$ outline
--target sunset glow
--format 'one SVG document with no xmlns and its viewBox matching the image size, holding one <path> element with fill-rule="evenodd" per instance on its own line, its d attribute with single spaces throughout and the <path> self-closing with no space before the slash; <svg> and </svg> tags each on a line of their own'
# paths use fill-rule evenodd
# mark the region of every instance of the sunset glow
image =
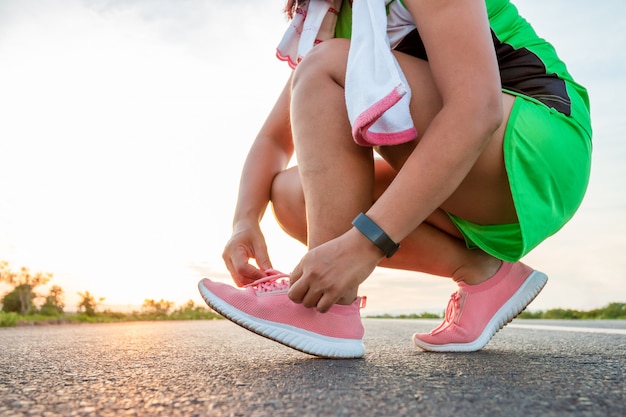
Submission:
<svg viewBox="0 0 626 417">
<path fill-rule="evenodd" d="M 273 55 L 286 24 L 279 1 L 254 1 L 199 0 L 185 3 L 156 1 L 19 0 L 0 4 L 0 181 L 0 260 L 7 260 L 12 267 L 54 273 L 52 283 L 64 288 L 68 310 L 76 306 L 78 290 L 106 298 L 105 305 L 133 308 L 148 298 L 171 300 L 179 304 L 191 299 L 201 304 L 195 285 L 204 275 L 229 280 L 220 255 L 229 235 L 241 168 L 249 146 L 291 70 Z M 593 179 L 581 211 L 570 224 L 525 259 L 552 279 L 531 308 L 593 308 L 626 299 L 626 227 L 622 220 L 626 214 L 626 133 L 621 96 L 626 89 L 626 60 L 614 51 L 626 50 L 626 34 L 622 29 L 626 2 L 614 0 L 594 4 L 591 10 L 588 1 L 555 1 L 525 0 L 516 2 L 538 31 L 556 46 L 576 78 L 590 89 L 595 130 Z M 367 313 L 442 310 L 453 285 L 447 280 L 381 269 L 361 289 L 369 297 Z M 295 266 L 305 249 L 284 235 L 268 215 L 263 224 L 274 266 L 287 272 Z"/>
</svg>

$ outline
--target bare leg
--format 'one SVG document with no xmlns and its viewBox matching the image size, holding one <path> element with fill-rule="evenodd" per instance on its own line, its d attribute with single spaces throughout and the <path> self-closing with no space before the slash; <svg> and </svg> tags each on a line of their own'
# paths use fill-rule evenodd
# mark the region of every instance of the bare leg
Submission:
<svg viewBox="0 0 626 417">
<path fill-rule="evenodd" d="M 416 230 L 401 242 L 401 249 L 391 258 L 381 261 L 380 266 L 389 268 L 416 271 L 447 277 L 453 277 L 455 265 L 491 263 L 492 257 L 479 250 L 470 251 L 466 249 L 464 242 L 459 232 L 442 209 L 434 213 Z M 297 167 L 293 167 L 277 175 L 272 188 L 272 205 L 275 217 L 282 228 L 286 233 L 305 244 L 307 240 L 306 209 L 304 201 L 304 195 Z M 373 200 L 377 199 L 391 182 L 395 176 L 395 172 L 385 160 L 375 160 L 375 178 Z M 460 274 L 456 279 L 463 279 Z"/>
<path fill-rule="evenodd" d="M 348 230 L 354 217 L 361 211 L 367 210 L 372 203 L 374 176 L 373 149 L 359 146 L 352 140 L 351 129 L 346 111 L 343 86 L 343 77 L 339 67 L 332 62 L 345 60 L 348 42 L 342 42 L 342 48 L 323 48 L 323 54 L 315 50 L 299 65 L 294 76 L 292 93 L 291 116 L 294 141 L 300 176 L 303 185 L 308 223 L 308 247 L 311 249 L 336 237 Z M 325 47 L 324 43 L 315 48 Z"/>
<path fill-rule="evenodd" d="M 276 175 L 272 183 L 270 198 L 274 215 L 281 228 L 290 236 L 306 245 L 307 241 L 307 222 L 304 195 L 297 167 L 292 167 Z"/>
<path fill-rule="evenodd" d="M 307 238 L 310 249 L 338 236 L 350 228 L 352 219 L 360 211 L 364 211 L 371 205 L 374 185 L 373 164 L 371 150 L 357 145 L 352 140 L 344 102 L 344 78 L 349 43 L 340 39 L 317 46 L 300 65 L 295 75 L 292 96 L 292 124 L 308 222 Z M 479 250 L 468 250 L 451 222 L 443 211 L 438 210 L 402 242 L 403 247 L 393 258 L 384 260 L 380 266 L 414 270 L 448 277 L 474 285 L 493 276 L 501 262 Z M 494 136 L 464 182 L 441 208 L 477 223 L 489 224 L 508 223 L 516 220 L 502 155 L 503 126 Z M 413 90 L 412 112 L 418 132 L 424 132 L 432 119 L 442 106 L 426 62 L 399 53 L 398 57 Z M 380 150 L 380 154 L 399 170 L 417 142 Z M 505 100 L 505 116 L 509 115 L 513 100 L 507 96 Z"/>
<path fill-rule="evenodd" d="M 271 198 L 273 212 L 276 219 L 281 228 L 289 235 L 304 244 L 307 244 L 307 225 L 306 210 L 303 190 L 297 166 L 288 169 L 278 174 L 272 183 Z M 389 185 L 397 173 L 388 163 L 380 159 L 374 159 L 375 175 L 374 182 L 373 201 L 377 199 Z"/>
</svg>

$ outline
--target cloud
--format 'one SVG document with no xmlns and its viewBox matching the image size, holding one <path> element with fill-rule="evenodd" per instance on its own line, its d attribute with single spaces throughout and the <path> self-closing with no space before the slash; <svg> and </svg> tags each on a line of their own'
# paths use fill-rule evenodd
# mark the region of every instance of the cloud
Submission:
<svg viewBox="0 0 626 417">
<path fill-rule="evenodd" d="M 179 1 L 163 0 L 80 0 L 84 6 L 107 18 L 125 16 L 131 16 L 155 28 L 165 40 L 176 42 L 188 42 L 197 43 L 198 39 L 204 42 L 209 41 L 212 45 L 208 49 L 212 49 L 220 44 L 229 45 L 237 45 L 239 40 L 247 38 L 251 31 L 257 31 L 264 28 L 261 33 L 256 33 L 257 38 L 264 32 L 271 32 L 271 28 L 266 26 L 271 20 L 266 17 L 273 15 L 277 17 L 281 15 L 280 3 L 273 0 L 246 1 L 242 0 L 183 0 Z"/>
<path fill-rule="evenodd" d="M 170 41 L 183 42 L 189 41 L 193 36 L 214 24 L 215 12 L 222 2 L 218 1 L 196 0 L 177 1 L 159 0 L 82 0 L 83 5 L 107 19 L 120 19 L 126 16 L 153 27 L 166 39 Z"/>
</svg>

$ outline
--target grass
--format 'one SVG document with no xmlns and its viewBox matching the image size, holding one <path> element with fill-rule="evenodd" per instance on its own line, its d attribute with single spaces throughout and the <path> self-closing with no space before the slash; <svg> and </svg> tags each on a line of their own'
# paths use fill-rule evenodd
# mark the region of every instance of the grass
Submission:
<svg viewBox="0 0 626 417">
<path fill-rule="evenodd" d="M 604 307 L 587 311 L 557 308 L 544 311 L 539 310 L 534 312 L 526 311 L 523 312 L 517 317 L 527 319 L 548 319 L 571 320 L 626 320 L 626 303 L 611 303 Z M 443 314 L 440 315 L 431 313 L 423 313 L 419 314 L 412 314 L 392 315 L 388 314 L 371 316 L 366 316 L 373 318 L 388 318 L 409 319 L 432 318 L 443 318 Z"/>
<path fill-rule="evenodd" d="M 68 324 L 75 323 L 111 323 L 120 322 L 143 321 L 180 320 L 208 320 L 219 319 L 222 317 L 207 309 L 200 311 L 178 311 L 168 314 L 160 314 L 136 312 L 129 313 L 125 313 L 109 311 L 97 312 L 93 315 L 89 315 L 82 313 L 71 314 L 67 313 L 55 316 L 49 316 L 38 314 L 21 315 L 16 313 L 12 313 L 0 312 L 0 327 L 14 327 L 24 325 Z"/>
<path fill-rule="evenodd" d="M 170 313 L 150 311 L 124 313 L 107 310 L 90 315 L 82 313 L 73 314 L 65 313 L 54 316 L 35 314 L 22 315 L 11 312 L 0 312 L 0 327 L 13 327 L 23 325 L 33 325 L 81 323 L 106 323 L 140 321 L 180 320 L 208 320 L 221 319 L 221 316 L 206 308 L 192 306 L 188 308 L 180 308 Z M 523 312 L 517 317 L 528 319 L 592 320 L 626 320 L 626 303 L 611 303 L 602 308 L 585 311 L 566 309 L 550 309 L 545 311 Z M 440 318 L 444 316 L 427 312 L 418 314 L 409 314 L 393 315 L 389 314 L 365 316 L 369 318 L 418 319 L 434 319 Z"/>
</svg>

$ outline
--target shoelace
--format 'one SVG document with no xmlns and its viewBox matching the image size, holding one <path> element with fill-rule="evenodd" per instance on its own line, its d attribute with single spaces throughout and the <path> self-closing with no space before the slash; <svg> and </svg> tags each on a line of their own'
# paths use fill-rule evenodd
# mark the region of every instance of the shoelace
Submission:
<svg viewBox="0 0 626 417">
<path fill-rule="evenodd" d="M 447 306 L 446 309 L 444 320 L 441 325 L 431 331 L 432 336 L 433 335 L 444 330 L 448 327 L 454 322 L 457 315 L 460 311 L 460 304 L 461 296 L 459 292 L 456 292 L 452 294 Z"/>
<path fill-rule="evenodd" d="M 269 275 L 244 286 L 244 288 L 251 287 L 256 288 L 257 293 L 265 293 L 288 290 L 290 285 L 289 279 L 283 279 L 289 277 L 289 275 L 276 270 L 266 270 L 265 273 Z M 362 295 L 361 297 L 359 309 L 365 309 L 367 297 Z"/>
<path fill-rule="evenodd" d="M 289 280 L 283 278 L 288 278 L 290 275 L 274 270 L 269 270 L 265 272 L 271 275 L 257 280 L 251 283 L 244 286 L 245 287 L 251 287 L 255 288 L 258 293 L 265 293 L 277 291 L 281 291 L 289 288 Z"/>
</svg>

